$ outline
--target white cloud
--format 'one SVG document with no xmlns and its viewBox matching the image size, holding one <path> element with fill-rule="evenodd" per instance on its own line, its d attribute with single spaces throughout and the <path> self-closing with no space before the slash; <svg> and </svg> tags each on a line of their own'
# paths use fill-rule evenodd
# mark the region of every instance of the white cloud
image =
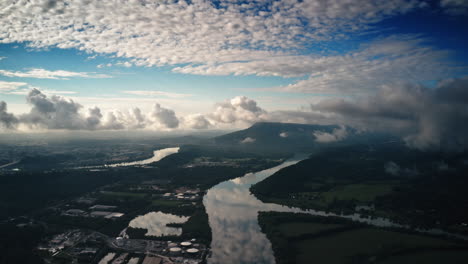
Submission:
<svg viewBox="0 0 468 264">
<path fill-rule="evenodd" d="M 96 54 L 107 54 L 132 59 L 135 65 L 172 65 L 186 63 L 203 64 L 262 59 L 272 55 L 283 54 L 272 50 L 298 48 L 324 40 L 343 37 L 345 32 L 357 32 L 369 29 L 369 25 L 389 17 L 422 7 L 423 0 L 358 0 L 350 2 L 334 2 L 318 0 L 262 1 L 222 1 L 216 6 L 209 0 L 185 1 L 120 1 L 116 0 L 102 1 L 54 1 L 52 6 L 49 0 L 35 1 L 1 1 L 0 8 L 2 15 L 0 22 L 0 43 L 28 42 L 29 46 L 34 48 L 55 47 L 65 49 L 74 48 Z"/>
<path fill-rule="evenodd" d="M 74 100 L 55 95 L 50 97 L 35 88 L 26 97 L 32 108 L 27 114 L 15 116 L 7 112 L 6 103 L 2 102 L 1 110 L 2 126 L 10 129 L 18 125 L 24 125 L 31 128 L 60 129 L 170 129 L 201 129 L 209 127 L 221 128 L 225 125 L 238 128 L 248 126 L 259 121 L 287 122 L 315 124 L 338 124 L 343 126 L 334 130 L 330 133 L 319 132 L 313 133 L 318 142 L 329 142 L 341 140 L 347 137 L 348 131 L 345 126 L 355 128 L 361 131 L 383 131 L 401 136 L 409 146 L 422 149 L 465 150 L 468 146 L 468 114 L 466 106 L 468 99 L 468 78 L 442 80 L 435 89 L 413 84 L 391 84 L 382 86 L 373 94 L 344 99 L 336 98 L 326 99 L 314 104 L 310 108 L 293 111 L 268 111 L 260 107 L 255 100 L 242 96 L 238 96 L 215 105 L 213 111 L 205 114 L 194 114 L 177 116 L 175 111 L 157 104 L 151 111 L 141 111 L 140 109 L 103 111 L 96 107 L 86 109 Z M 100 98 L 95 98 L 94 103 L 101 103 Z M 141 104 L 141 98 L 132 102 Z M 122 102 L 128 103 L 127 99 L 121 98 Z M 151 102 L 151 99 L 145 98 L 145 102 Z"/>
<path fill-rule="evenodd" d="M 239 142 L 242 144 L 246 144 L 255 142 L 256 140 L 255 138 L 247 137 L 245 138 Z"/>
<path fill-rule="evenodd" d="M 125 67 L 128 68 L 133 66 L 133 64 L 127 61 L 125 62 L 118 62 L 114 65 Z"/>
<path fill-rule="evenodd" d="M 6 103 L 2 101 L 0 106 L 0 125 L 5 128 L 10 129 L 14 128 L 19 124 L 30 129 L 69 130 L 106 130 L 129 129 L 172 129 L 178 127 L 179 121 L 173 110 L 161 107 L 158 103 L 155 105 L 153 111 L 145 114 L 138 108 L 134 108 L 122 111 L 118 110 L 114 110 L 103 113 L 100 108 L 96 106 L 85 110 L 83 106 L 72 99 L 55 95 L 47 96 L 49 95 L 35 88 L 27 92 L 26 98 L 31 107 L 28 113 L 23 114 L 16 116 L 6 112 L 7 107 Z M 202 120 L 198 120 L 198 128 L 195 122 L 192 128 L 201 130 Z"/>
<path fill-rule="evenodd" d="M 212 127 L 212 125 L 204 115 L 200 114 L 191 114 L 193 115 L 188 115 L 182 118 L 183 122 L 185 127 L 192 129 L 208 129 L 206 128 Z"/>
<path fill-rule="evenodd" d="M 233 98 L 222 103 L 218 103 L 214 112 L 209 115 L 209 118 L 217 122 L 222 123 L 237 123 L 250 124 L 262 120 L 263 116 L 267 113 L 265 110 L 257 106 L 257 102 L 251 99 L 244 96 L 238 96 Z"/>
<path fill-rule="evenodd" d="M 62 70 L 51 71 L 43 69 L 36 68 L 25 72 L 16 71 L 0 70 L 0 75 L 11 77 L 29 78 L 50 79 L 56 79 L 67 80 L 72 77 L 91 78 L 111 78 L 111 76 L 103 74 L 90 73 L 82 72 L 74 72 Z"/>
<path fill-rule="evenodd" d="M 18 89 L 19 88 L 27 86 L 28 84 L 24 82 L 12 82 L 0 81 L 0 93 L 9 93 L 13 91 Z"/>
<path fill-rule="evenodd" d="M 179 120 L 176 116 L 174 111 L 173 110 L 161 107 L 160 104 L 155 104 L 153 110 L 150 115 L 153 119 L 156 126 L 162 128 L 177 128 L 179 125 Z"/>
<path fill-rule="evenodd" d="M 100 68 L 111 67 L 114 65 L 112 63 L 108 63 L 106 64 L 99 64 L 95 67 Z"/>
<path fill-rule="evenodd" d="M 12 82 L 0 81 L 0 93 L 6 94 L 23 95 L 27 95 L 31 89 L 38 88 L 31 85 L 25 82 Z M 45 89 L 47 90 L 42 90 L 42 93 L 50 95 L 59 94 L 68 94 L 68 95 L 77 93 L 76 91 L 58 90 L 53 90 Z"/>
<path fill-rule="evenodd" d="M 263 90 L 269 90 L 286 92 L 335 94 L 368 92 L 383 84 L 401 80 L 416 82 L 423 80 L 431 80 L 448 78 L 455 72 L 459 72 L 464 69 L 455 64 L 450 62 L 450 54 L 446 51 L 437 49 L 428 45 L 426 40 L 410 35 L 399 35 L 377 40 L 362 46 L 356 50 L 343 55 L 327 56 L 306 55 L 286 56 L 273 56 L 259 60 L 217 64 L 191 65 L 174 68 L 172 71 L 189 74 L 214 75 L 229 75 L 227 74 L 293 77 L 307 76 L 307 78 L 286 86 L 269 88 Z"/>
<path fill-rule="evenodd" d="M 192 94 L 188 94 L 176 93 L 160 91 L 148 90 L 130 90 L 128 91 L 123 91 L 122 93 L 130 94 L 134 95 L 145 96 L 156 96 L 154 97 L 160 96 L 172 98 L 182 98 L 194 96 Z"/>
<path fill-rule="evenodd" d="M 340 141 L 344 139 L 348 136 L 348 132 L 344 126 L 333 130 L 332 133 L 323 132 L 321 131 L 317 131 L 313 133 L 316 142 L 325 143 L 335 142 Z"/>
</svg>

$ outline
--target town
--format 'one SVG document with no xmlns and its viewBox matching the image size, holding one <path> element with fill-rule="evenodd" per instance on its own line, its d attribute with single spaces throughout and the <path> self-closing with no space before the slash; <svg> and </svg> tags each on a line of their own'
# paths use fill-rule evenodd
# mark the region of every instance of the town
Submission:
<svg viewBox="0 0 468 264">
<path fill-rule="evenodd" d="M 88 263 L 111 264 L 140 264 L 203 263 L 209 251 L 207 245 L 195 237 L 185 240 L 173 235 L 182 233 L 182 226 L 171 226 L 178 225 L 174 222 L 165 222 L 161 220 L 161 226 L 168 225 L 167 230 L 175 230 L 174 234 L 169 232 L 160 232 L 155 236 L 142 236 L 134 238 L 126 232 L 128 228 L 124 228 L 118 235 L 114 237 L 88 228 L 72 229 L 53 236 L 41 243 L 37 248 L 47 263 Z M 125 187 L 119 184 L 115 184 L 103 187 L 98 190 L 75 199 L 47 208 L 54 214 L 62 219 L 75 220 L 79 227 L 83 223 L 92 223 L 102 221 L 114 223 L 132 213 L 127 204 L 138 200 L 149 199 L 155 204 L 164 204 L 166 209 L 173 207 L 170 211 L 179 212 L 181 207 L 184 212 L 188 206 L 194 208 L 201 205 L 201 192 L 199 188 L 192 188 L 184 186 L 172 188 L 168 181 L 151 180 Z M 113 198 L 112 205 L 106 204 L 98 204 L 97 201 L 109 200 Z M 143 228 L 152 229 L 144 225 L 151 225 L 155 223 L 145 223 L 136 229 L 141 231 Z M 168 213 L 156 212 L 164 216 L 179 217 Z M 189 217 L 185 217 L 179 224 L 184 224 Z M 130 229 L 134 221 L 130 221 Z"/>
</svg>

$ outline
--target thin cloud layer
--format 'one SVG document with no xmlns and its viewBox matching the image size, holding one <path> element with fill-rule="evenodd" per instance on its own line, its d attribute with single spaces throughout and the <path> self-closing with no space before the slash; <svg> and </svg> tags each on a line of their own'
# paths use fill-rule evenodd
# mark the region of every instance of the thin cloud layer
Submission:
<svg viewBox="0 0 468 264">
<path fill-rule="evenodd" d="M 16 71 L 0 70 L 0 75 L 8 77 L 32 78 L 45 79 L 56 79 L 67 80 L 72 77 L 89 78 L 111 78 L 111 76 L 103 74 L 90 73 L 84 72 L 76 72 L 61 70 L 51 71 L 43 69 L 38 68 L 25 71 L 26 72 Z"/>
<path fill-rule="evenodd" d="M 14 82 L 0 81 L 0 93 L 11 93 L 15 92 L 19 88 L 27 86 L 28 84 L 24 82 Z"/>
</svg>

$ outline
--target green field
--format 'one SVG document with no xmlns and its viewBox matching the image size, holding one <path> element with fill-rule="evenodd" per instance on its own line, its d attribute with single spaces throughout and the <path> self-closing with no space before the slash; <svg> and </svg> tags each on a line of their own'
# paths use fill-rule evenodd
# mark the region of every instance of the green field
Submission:
<svg viewBox="0 0 468 264">
<path fill-rule="evenodd" d="M 152 200 L 151 204 L 154 206 L 160 206 L 164 207 L 169 206 L 179 206 L 183 204 L 187 204 L 187 203 L 183 201 L 173 200 Z"/>
<path fill-rule="evenodd" d="M 327 231 L 333 230 L 339 227 L 342 227 L 342 225 L 336 224 L 324 224 L 320 223 L 302 222 L 292 222 L 290 223 L 282 223 L 276 227 L 279 232 L 288 238 L 300 237 L 301 235 L 308 234 L 306 235 L 314 234 L 318 234 L 322 232 Z"/>
<path fill-rule="evenodd" d="M 146 195 L 148 194 L 143 193 L 125 192 L 118 192 L 106 191 L 102 191 L 101 193 L 106 196 L 109 196 L 119 198 L 141 198 L 145 196 Z"/>
<path fill-rule="evenodd" d="M 388 194 L 392 191 L 393 185 L 383 183 L 385 184 L 351 184 L 342 186 L 338 186 L 328 191 L 321 194 L 326 203 L 331 203 L 334 199 L 341 200 L 356 200 L 360 202 L 372 202 L 377 196 L 382 195 Z"/>
<path fill-rule="evenodd" d="M 459 260 L 468 260 L 468 244 L 422 235 L 405 233 L 375 228 L 354 223 L 341 219 L 333 219 L 307 215 L 283 213 L 261 213 L 259 217 L 260 226 L 272 243 L 277 263 L 309 263 L 313 262 L 337 264 L 346 263 L 384 263 L 388 264 L 399 263 L 464 263 Z"/>
</svg>

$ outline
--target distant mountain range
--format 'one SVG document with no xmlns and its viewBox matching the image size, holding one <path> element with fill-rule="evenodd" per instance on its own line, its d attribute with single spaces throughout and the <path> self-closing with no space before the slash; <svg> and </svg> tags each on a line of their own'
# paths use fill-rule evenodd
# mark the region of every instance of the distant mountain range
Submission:
<svg viewBox="0 0 468 264">
<path fill-rule="evenodd" d="M 333 125 L 309 125 L 303 124 L 281 123 L 259 122 L 246 129 L 220 136 L 214 138 L 214 142 L 219 145 L 225 145 L 239 148 L 251 151 L 253 150 L 264 151 L 295 151 L 306 150 L 318 145 L 315 139 L 314 133 L 318 132 L 327 133 L 332 133 L 334 129 L 338 129 L 340 127 Z"/>
<path fill-rule="evenodd" d="M 213 138 L 215 144 L 251 152 L 302 152 L 311 153 L 311 151 L 326 147 L 337 146 L 352 144 L 369 144 L 380 143 L 388 141 L 402 141 L 390 136 L 379 133 L 369 133 L 359 132 L 355 129 L 348 127 L 341 127 L 337 125 L 322 125 L 264 122 L 259 122 L 246 129 L 234 132 Z M 323 135 L 321 141 L 316 135 Z"/>
</svg>

